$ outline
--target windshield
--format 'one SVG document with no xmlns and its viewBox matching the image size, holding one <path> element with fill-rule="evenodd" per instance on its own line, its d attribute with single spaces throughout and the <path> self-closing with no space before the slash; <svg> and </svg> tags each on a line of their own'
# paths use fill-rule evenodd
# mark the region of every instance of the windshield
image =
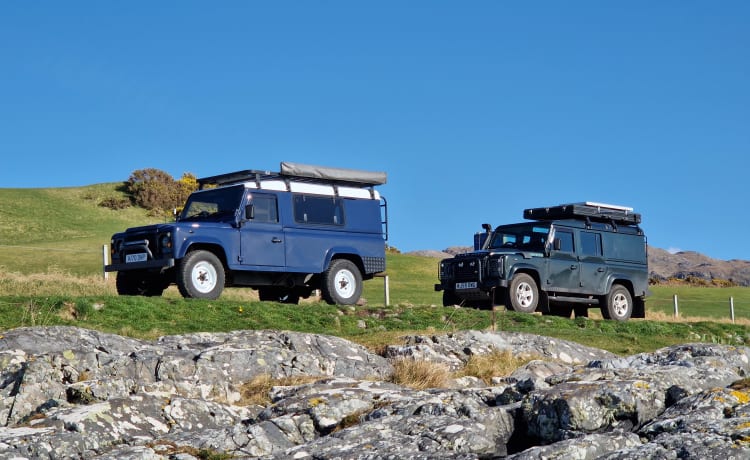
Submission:
<svg viewBox="0 0 750 460">
<path fill-rule="evenodd" d="M 543 252 L 548 239 L 550 228 L 545 226 L 521 224 L 521 225 L 503 226 L 496 228 L 492 235 L 491 240 L 487 249 L 513 248 L 522 250 Z"/>
<path fill-rule="evenodd" d="M 205 190 L 205 191 L 194 192 L 189 198 L 180 216 L 180 220 L 221 220 L 234 219 L 237 209 L 239 208 L 244 190 L 244 186 L 229 187 Z"/>
</svg>

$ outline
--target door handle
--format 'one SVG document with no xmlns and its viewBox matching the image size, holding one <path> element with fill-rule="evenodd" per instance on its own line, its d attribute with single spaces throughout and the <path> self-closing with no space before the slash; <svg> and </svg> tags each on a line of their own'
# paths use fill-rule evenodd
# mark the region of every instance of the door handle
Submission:
<svg viewBox="0 0 750 460">
<path fill-rule="evenodd" d="M 579 267 L 576 265 L 571 265 L 570 268 L 571 270 L 575 270 Z"/>
<path fill-rule="evenodd" d="M 281 243 L 282 241 L 283 240 L 277 237 L 273 237 L 271 241 L 273 242 L 271 243 Z"/>
<path fill-rule="evenodd" d="M 600 267 L 596 270 L 601 273 L 601 272 L 605 272 L 605 268 L 601 267 Z"/>
</svg>

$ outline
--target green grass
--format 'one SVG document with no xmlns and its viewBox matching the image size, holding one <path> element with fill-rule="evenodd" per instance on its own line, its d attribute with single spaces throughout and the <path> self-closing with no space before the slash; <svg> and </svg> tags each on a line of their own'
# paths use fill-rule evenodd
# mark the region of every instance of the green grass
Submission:
<svg viewBox="0 0 750 460">
<path fill-rule="evenodd" d="M 121 184 L 100 184 L 87 187 L 56 189 L 0 189 L 0 268 L 5 276 L 0 277 L 0 331 L 22 326 L 71 325 L 135 337 L 151 339 L 163 335 L 202 331 L 224 331 L 240 329 L 290 330 L 334 335 L 348 338 L 376 349 L 406 334 L 430 334 L 472 329 L 518 331 L 561 338 L 623 354 L 649 351 L 672 344 L 698 341 L 741 345 L 750 340 L 750 288 L 713 288 L 678 286 L 654 286 L 647 302 L 647 319 L 620 323 L 602 320 L 594 311 L 591 319 L 571 319 L 498 311 L 494 315 L 488 311 L 442 307 L 441 295 L 432 288 L 437 278 L 437 259 L 401 254 L 388 254 L 387 264 L 390 286 L 390 306 L 384 306 L 384 281 L 381 277 L 365 283 L 363 295 L 367 302 L 362 307 L 340 307 L 314 302 L 291 305 L 258 302 L 254 291 L 247 289 L 229 289 L 216 301 L 188 300 L 181 298 L 173 286 L 160 298 L 120 297 L 116 295 L 113 278 L 105 282 L 101 275 L 101 249 L 113 233 L 130 226 L 149 224 L 158 220 L 136 208 L 114 211 L 97 205 L 103 198 L 123 195 L 117 188 Z M 728 321 L 730 296 L 734 299 L 736 325 Z M 673 317 L 673 297 L 676 293 L 681 314 L 678 322 Z"/>
<path fill-rule="evenodd" d="M 23 273 L 36 273 L 61 270 L 76 274 L 100 273 L 102 265 L 102 246 L 109 243 L 110 235 L 130 226 L 154 223 L 159 220 L 148 216 L 144 210 L 132 207 L 122 210 L 112 210 L 98 205 L 105 197 L 124 195 L 116 189 L 122 184 L 98 184 L 93 186 L 50 189 L 0 189 L 0 267 Z"/>
<path fill-rule="evenodd" d="M 733 287 L 727 288 L 709 287 L 673 286 L 651 286 L 652 293 L 647 302 L 647 308 L 653 312 L 661 312 L 672 317 L 674 313 L 674 296 L 677 295 L 678 312 L 681 317 L 697 317 L 730 319 L 730 298 L 733 299 L 735 318 L 750 319 L 750 288 L 744 287 Z"/>
</svg>

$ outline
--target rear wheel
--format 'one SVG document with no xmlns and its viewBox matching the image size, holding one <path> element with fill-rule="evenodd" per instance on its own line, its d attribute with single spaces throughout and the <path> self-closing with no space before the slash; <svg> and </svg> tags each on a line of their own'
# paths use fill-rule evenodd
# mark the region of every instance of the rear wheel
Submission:
<svg viewBox="0 0 750 460">
<path fill-rule="evenodd" d="M 214 299 L 218 298 L 223 290 L 225 282 L 225 274 L 223 265 L 216 255 L 208 251 L 202 250 L 197 250 L 187 254 L 180 262 L 177 272 L 177 283 L 179 290 L 183 297 L 190 298 Z"/>
<path fill-rule="evenodd" d="M 324 300 L 329 304 L 350 305 L 356 304 L 360 298 L 362 290 L 362 276 L 356 265 L 351 261 L 344 259 L 336 259 L 331 262 L 328 268 L 323 274 L 321 293 Z"/>
<path fill-rule="evenodd" d="M 513 277 L 507 292 L 508 299 L 506 305 L 509 305 L 514 311 L 526 313 L 531 313 L 535 311 L 537 307 L 539 299 L 539 291 L 534 278 L 527 274 L 523 273 L 519 273 Z"/>
<path fill-rule="evenodd" d="M 605 299 L 605 304 L 602 308 L 602 314 L 604 318 L 620 321 L 626 321 L 631 317 L 633 310 L 633 303 L 631 294 L 626 287 L 618 284 L 614 284 Z"/>
</svg>

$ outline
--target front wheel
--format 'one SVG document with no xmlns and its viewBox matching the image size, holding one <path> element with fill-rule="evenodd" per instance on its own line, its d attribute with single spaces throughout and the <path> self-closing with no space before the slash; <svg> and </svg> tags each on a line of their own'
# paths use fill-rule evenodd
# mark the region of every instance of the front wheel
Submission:
<svg viewBox="0 0 750 460">
<path fill-rule="evenodd" d="M 186 298 L 191 298 L 214 299 L 218 298 L 223 290 L 225 282 L 225 274 L 223 265 L 216 255 L 208 251 L 202 250 L 197 250 L 187 254 L 180 262 L 177 273 L 177 283 L 180 293 Z"/>
<path fill-rule="evenodd" d="M 515 311 L 525 313 L 531 313 L 535 311 L 537 307 L 539 298 L 539 291 L 534 278 L 527 274 L 523 273 L 519 273 L 513 277 L 507 292 L 508 297 L 506 305 L 509 305 Z"/>
<path fill-rule="evenodd" d="M 457 296 L 454 291 L 444 290 L 442 298 L 443 306 L 454 306 L 462 304 L 462 299 Z"/>
<path fill-rule="evenodd" d="M 626 321 L 631 317 L 633 310 L 633 303 L 631 294 L 626 287 L 618 284 L 614 284 L 605 299 L 605 304 L 602 308 L 602 314 L 604 318 L 620 321 Z"/>
<path fill-rule="evenodd" d="M 328 304 L 351 305 L 356 304 L 360 298 L 362 290 L 362 276 L 357 266 L 351 261 L 344 259 L 336 259 L 331 262 L 328 268 L 323 274 L 321 290 L 322 297 Z"/>
</svg>

